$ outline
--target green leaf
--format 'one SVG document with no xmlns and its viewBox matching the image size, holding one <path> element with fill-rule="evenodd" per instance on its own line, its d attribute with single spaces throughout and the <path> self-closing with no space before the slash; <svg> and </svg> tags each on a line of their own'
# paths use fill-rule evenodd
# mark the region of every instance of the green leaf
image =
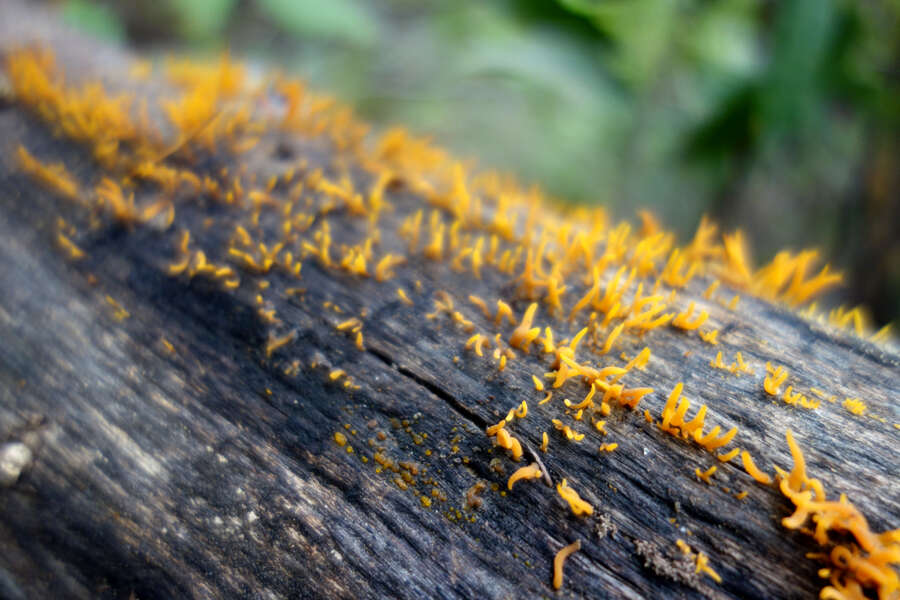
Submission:
<svg viewBox="0 0 900 600">
<path fill-rule="evenodd" d="M 377 39 L 377 23 L 373 14 L 361 3 L 356 0 L 256 0 L 260 10 L 270 18 L 274 24 L 286 32 L 299 36 L 310 36 L 331 39 L 361 46 L 371 46 Z"/>
<path fill-rule="evenodd" d="M 169 0 L 170 8 L 177 16 L 181 33 L 188 38 L 197 39 L 210 39 L 223 31 L 234 9 L 236 0 Z"/>
<path fill-rule="evenodd" d="M 787 0 L 779 4 L 774 25 L 774 43 L 763 101 L 767 126 L 782 130 L 797 130 L 801 125 L 812 126 L 814 119 L 810 107 L 814 107 L 822 100 L 821 87 L 830 40 L 835 33 L 836 15 L 834 0 Z"/>
<path fill-rule="evenodd" d="M 677 27 L 680 4 L 675 0 L 559 0 L 564 7 L 577 14 L 581 14 L 588 18 L 611 39 L 615 47 L 610 65 L 622 79 L 638 90 L 644 89 L 655 81 L 671 49 L 673 36 Z"/>
<path fill-rule="evenodd" d="M 114 12 L 106 6 L 87 0 L 67 0 L 62 8 L 62 17 L 64 21 L 80 30 L 88 33 L 98 38 L 116 42 L 120 42 L 125 38 L 124 27 Z"/>
<path fill-rule="evenodd" d="M 681 29 L 681 43 L 687 51 L 687 66 L 693 69 L 710 68 L 718 75 L 744 78 L 757 75 L 763 66 L 758 37 L 758 26 L 754 11 L 758 8 L 746 0 L 723 0 L 698 11 L 686 24 L 690 29 Z"/>
</svg>

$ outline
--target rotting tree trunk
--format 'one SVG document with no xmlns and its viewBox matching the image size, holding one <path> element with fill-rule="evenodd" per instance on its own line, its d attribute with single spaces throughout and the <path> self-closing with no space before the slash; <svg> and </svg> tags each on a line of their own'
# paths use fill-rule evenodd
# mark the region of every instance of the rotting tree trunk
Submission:
<svg viewBox="0 0 900 600">
<path fill-rule="evenodd" d="M 645 598 L 811 598 L 823 585 L 806 553 L 822 550 L 808 536 L 779 524 L 794 509 L 775 487 L 756 484 L 735 461 L 727 464 L 645 421 L 643 408 L 657 416 L 675 382 L 685 381 L 685 394 L 709 406 L 712 423 L 740 428 L 738 443 L 764 465 L 791 465 L 783 433 L 790 427 L 805 450 L 810 472 L 821 479 L 832 497 L 844 491 L 880 532 L 900 523 L 897 459 L 900 357 L 890 350 L 811 324 L 786 310 L 745 296 L 737 313 L 711 303 L 709 320 L 720 329 L 720 345 L 712 347 L 673 329 L 653 331 L 646 340 L 626 339 L 615 349 L 633 355 L 648 342 L 654 355 L 646 370 L 629 373 L 629 384 L 655 387 L 636 412 L 617 409 L 608 417 L 605 439 L 591 431 L 582 443 L 566 442 L 549 423 L 563 413 L 562 396 L 581 398 L 583 387 L 564 387 L 544 406 L 530 376 L 549 370 L 545 357 L 522 353 L 503 370 L 463 349 L 467 336 L 447 315 L 428 320 L 435 292 L 447 289 L 460 305 L 470 293 L 489 299 L 511 295 L 511 278 L 487 270 L 480 280 L 415 256 L 386 284 L 304 262 L 300 295 L 270 294 L 279 318 L 296 332 L 291 344 L 266 357 L 271 327 L 259 317 L 254 292 L 229 293 L 206 281 L 168 275 L 176 229 L 190 228 L 199 247 L 216 242 L 216 230 L 202 225 L 218 208 L 201 202 L 180 206 L 171 231 L 105 225 L 80 240 L 86 258 L 68 263 L 54 245 L 57 217 L 76 221 L 76 209 L 20 173 L 15 157 L 19 143 L 43 160 L 64 162 L 82 181 L 96 180 L 100 173 L 78 145 L 58 138 L 13 101 L 0 108 L 0 435 L 6 478 L 0 491 L 0 596 L 12 598 L 429 597 L 488 598 L 562 596 Z M 500 493 L 515 466 L 483 431 L 525 399 L 530 413 L 511 427 L 526 446 L 526 460 L 539 455 L 554 484 L 564 477 L 595 507 L 594 517 L 575 517 L 554 490 L 539 481 L 520 482 L 512 492 Z M 842 396 L 860 396 L 885 422 L 852 416 L 837 403 L 806 412 L 762 393 L 762 363 L 786 365 L 794 380 Z M 262 141 L 251 159 L 262 174 L 283 171 L 301 157 L 328 170 L 329 146 L 284 135 Z M 46 39 L 69 64 L 94 69 L 101 55 L 105 74 L 127 64 L 118 52 L 49 30 Z M 722 583 L 699 577 L 673 546 L 678 537 L 707 554 Z M 740 349 L 757 374 L 737 378 L 707 365 L 718 349 L 728 357 Z M 396 209 L 382 229 L 393 232 L 422 202 L 403 188 L 389 192 Z M 562 591 L 550 588 L 553 555 L 577 538 L 582 548 L 567 561 Z M 364 350 L 335 327 L 349 317 L 364 314 Z M 335 241 L 356 233 L 357 221 L 339 211 L 330 216 Z M 24 23 L 17 5 L 0 3 L 0 31 L 11 37 L 11 23 Z M 405 467 L 398 472 L 379 468 L 374 448 Z M 708 281 L 694 280 L 681 296 L 698 300 Z M 488 484 L 476 509 L 466 505 L 478 481 Z M 718 464 L 712 487 L 692 474 Z M 349 373 L 357 389 L 329 376 L 337 368 Z M 294 281 L 271 276 L 271 290 L 283 291 Z M 544 430 L 552 435 L 549 453 L 536 452 Z M 597 452 L 599 441 L 619 443 L 614 453 Z M 412 307 L 397 298 L 397 286 L 410 292 Z M 477 326 L 492 332 L 492 321 L 476 316 Z"/>
</svg>

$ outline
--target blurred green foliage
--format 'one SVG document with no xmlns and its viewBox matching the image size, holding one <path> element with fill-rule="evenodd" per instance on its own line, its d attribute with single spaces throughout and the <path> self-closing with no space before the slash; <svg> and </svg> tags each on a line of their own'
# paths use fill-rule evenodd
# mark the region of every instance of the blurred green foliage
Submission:
<svg viewBox="0 0 900 600">
<path fill-rule="evenodd" d="M 357 46 L 372 47 L 376 41 L 377 30 L 375 18 L 362 4 L 353 0 L 336 0 L 305 2 L 297 2 L 293 0 L 258 0 L 260 10 L 285 32 L 301 37 L 316 37 L 322 39 L 328 39 Z"/>
<path fill-rule="evenodd" d="M 117 42 L 121 42 L 125 37 L 124 27 L 114 12 L 106 6 L 87 0 L 68 0 L 63 6 L 63 19 L 81 29 L 101 39 Z"/>
<path fill-rule="evenodd" d="M 220 51 L 223 47 L 267 65 L 278 64 L 345 99 L 376 125 L 401 123 L 485 164 L 503 167 L 569 201 L 605 203 L 617 216 L 630 217 L 636 208 L 649 207 L 686 237 L 703 213 L 710 213 L 728 226 L 746 227 L 761 259 L 783 246 L 817 245 L 857 277 L 845 293 L 847 301 L 867 300 L 882 321 L 900 316 L 900 76 L 900 0 L 383 0 L 144 0 L 120 4 L 109 0 L 65 0 L 62 12 L 75 24 L 103 37 L 127 40 L 150 50 Z"/>
<path fill-rule="evenodd" d="M 165 0 L 166 9 L 171 12 L 174 26 L 179 34 L 190 40 L 197 40 L 210 39 L 220 34 L 228 23 L 236 6 L 236 0 Z"/>
</svg>

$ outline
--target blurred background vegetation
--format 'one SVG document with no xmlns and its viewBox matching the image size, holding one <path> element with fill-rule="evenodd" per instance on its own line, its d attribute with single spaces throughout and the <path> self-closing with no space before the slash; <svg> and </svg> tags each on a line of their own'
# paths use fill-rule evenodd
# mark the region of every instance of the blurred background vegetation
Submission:
<svg viewBox="0 0 900 600">
<path fill-rule="evenodd" d="M 838 301 L 868 304 L 880 324 L 900 317 L 900 0 L 383 0 L 375 3 L 356 0 L 64 0 L 54 2 L 69 22 L 96 35 L 123 42 L 149 53 L 222 51 L 299 75 L 353 105 L 364 118 L 378 125 L 402 124 L 482 163 L 510 170 L 569 202 L 604 203 L 616 217 L 630 218 L 638 208 L 648 207 L 686 239 L 703 213 L 710 214 L 727 227 L 745 227 L 760 261 L 782 248 L 814 246 L 849 275 Z"/>
</svg>

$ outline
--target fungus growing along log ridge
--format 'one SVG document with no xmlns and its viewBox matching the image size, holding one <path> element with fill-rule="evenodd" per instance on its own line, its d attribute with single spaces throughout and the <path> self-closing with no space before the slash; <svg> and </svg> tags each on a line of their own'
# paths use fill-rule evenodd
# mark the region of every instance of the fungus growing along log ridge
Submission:
<svg viewBox="0 0 900 600">
<path fill-rule="evenodd" d="M 754 265 L 742 232 L 722 232 L 706 218 L 683 246 L 645 212 L 640 225 L 613 221 L 602 207 L 564 208 L 504 174 L 476 168 L 400 128 L 375 133 L 338 102 L 278 73 L 254 76 L 227 55 L 207 64 L 173 58 L 151 66 L 106 48 L 110 61 L 49 35 L 4 44 L 0 232 L 0 332 L 22 339 L 0 350 L 0 452 L 22 439 L 35 455 L 0 492 L 2 584 L 14 593 L 91 597 L 101 589 L 142 598 L 184 596 L 533 596 L 563 594 L 627 597 L 746 597 L 899 598 L 900 486 L 897 482 L 899 356 L 887 330 L 871 332 L 860 309 L 819 312 L 814 299 L 842 280 L 811 251 L 781 251 L 768 265 Z"/>
</svg>

